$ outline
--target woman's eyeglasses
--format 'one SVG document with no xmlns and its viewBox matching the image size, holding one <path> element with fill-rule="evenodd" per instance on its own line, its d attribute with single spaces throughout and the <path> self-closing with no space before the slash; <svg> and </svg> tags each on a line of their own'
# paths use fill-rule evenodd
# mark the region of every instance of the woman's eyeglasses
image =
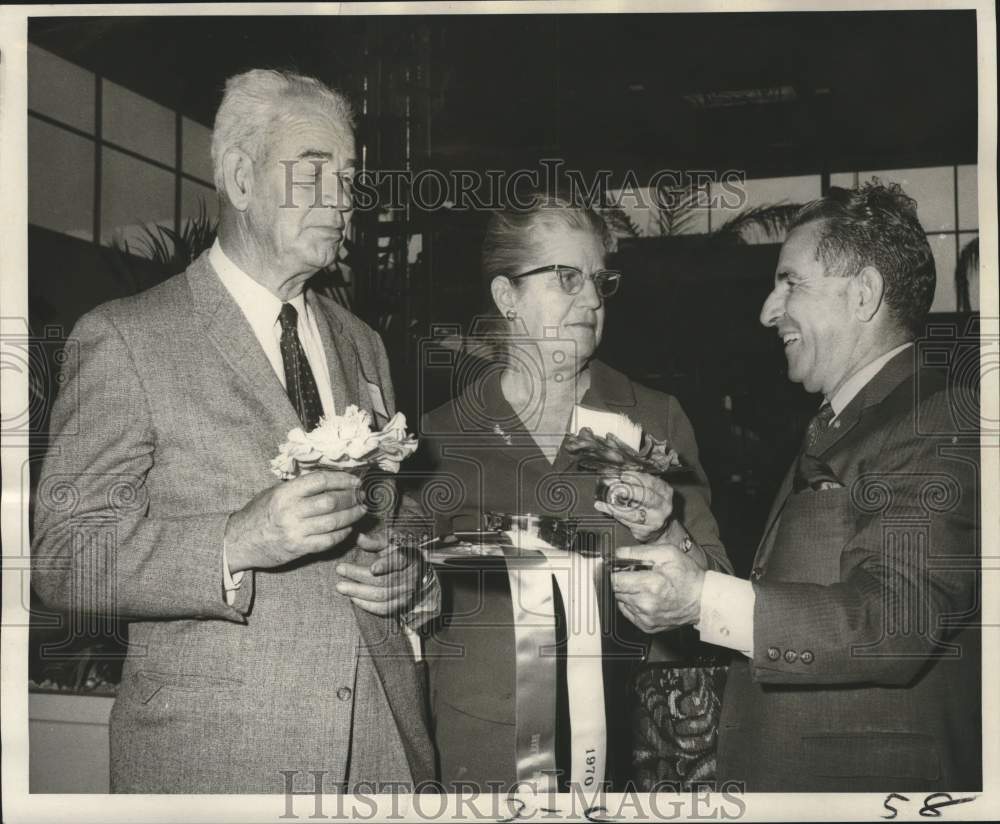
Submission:
<svg viewBox="0 0 1000 824">
<path fill-rule="evenodd" d="M 582 289 L 588 276 L 580 269 L 566 265 L 555 264 L 541 267 L 523 273 L 507 276 L 510 281 L 533 275 L 553 271 L 557 273 L 560 285 L 564 292 L 569 295 L 578 294 Z M 598 293 L 602 297 L 609 297 L 617 291 L 623 274 L 615 270 L 600 270 L 591 275 Z"/>
</svg>

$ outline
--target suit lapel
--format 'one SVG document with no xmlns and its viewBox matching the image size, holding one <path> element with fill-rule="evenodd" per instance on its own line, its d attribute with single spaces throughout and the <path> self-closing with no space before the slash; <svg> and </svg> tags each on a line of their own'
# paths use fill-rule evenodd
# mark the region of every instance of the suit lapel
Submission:
<svg viewBox="0 0 1000 824">
<path fill-rule="evenodd" d="M 837 445 L 845 436 L 856 428 L 863 419 L 867 410 L 880 403 L 901 383 L 914 373 L 914 349 L 910 347 L 894 356 L 861 390 L 826 431 L 820 435 L 811 451 L 816 457 L 827 458 Z M 776 497 L 763 532 L 754 561 L 754 567 L 764 563 L 774 542 L 770 539 L 793 488 L 795 469 L 798 459 L 798 455 L 787 473 Z"/>
<path fill-rule="evenodd" d="M 206 252 L 189 267 L 187 274 L 195 311 L 204 321 L 205 332 L 225 362 L 251 386 L 254 395 L 287 431 L 301 424 L 286 392 L 246 318 L 211 266 Z"/>
<path fill-rule="evenodd" d="M 796 467 L 802 455 L 801 449 L 784 477 L 767 520 L 754 562 L 756 566 L 764 561 L 771 544 L 768 539 L 780 516 L 793 490 Z M 854 429 L 860 419 L 861 405 L 852 402 L 825 432 L 820 434 L 809 454 L 821 457 L 831 450 L 847 433 Z"/>
<path fill-rule="evenodd" d="M 326 300 L 310 289 L 306 297 L 316 322 L 324 349 L 337 414 L 342 415 L 348 405 L 353 404 L 371 412 L 367 391 L 362 391 L 359 378 L 359 357 L 356 346 L 350 335 L 344 334 L 343 324 L 331 309 L 326 306 Z"/>
<path fill-rule="evenodd" d="M 766 556 L 770 544 L 768 540 L 788 499 L 792 491 L 795 471 L 795 462 L 792 466 L 788 469 L 773 503 L 754 559 L 755 566 L 762 562 Z"/>
</svg>

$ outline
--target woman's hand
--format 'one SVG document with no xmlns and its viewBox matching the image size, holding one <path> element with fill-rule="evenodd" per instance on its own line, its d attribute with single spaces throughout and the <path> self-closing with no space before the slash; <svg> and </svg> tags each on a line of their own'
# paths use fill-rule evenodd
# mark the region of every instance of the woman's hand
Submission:
<svg viewBox="0 0 1000 824">
<path fill-rule="evenodd" d="M 628 528 L 635 539 L 642 543 L 654 540 L 662 534 L 672 514 L 673 488 L 661 479 L 644 472 L 623 472 L 618 480 L 612 480 L 609 485 L 608 502 L 598 501 L 594 504 L 595 509 L 614 518 Z"/>
</svg>

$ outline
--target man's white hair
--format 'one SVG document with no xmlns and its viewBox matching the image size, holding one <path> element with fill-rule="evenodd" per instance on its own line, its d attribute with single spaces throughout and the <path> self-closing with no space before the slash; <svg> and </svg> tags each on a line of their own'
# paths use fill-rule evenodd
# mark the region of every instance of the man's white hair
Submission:
<svg viewBox="0 0 1000 824">
<path fill-rule="evenodd" d="M 277 120 L 287 109 L 287 104 L 295 99 L 317 103 L 335 120 L 343 124 L 345 130 L 350 131 L 354 125 L 354 113 L 346 97 L 315 78 L 284 71 L 265 69 L 254 69 L 228 78 L 222 101 L 216 115 L 212 137 L 211 152 L 215 185 L 218 192 L 224 193 L 223 159 L 228 149 L 238 148 L 247 153 L 255 163 L 265 157 L 274 135 Z"/>
</svg>

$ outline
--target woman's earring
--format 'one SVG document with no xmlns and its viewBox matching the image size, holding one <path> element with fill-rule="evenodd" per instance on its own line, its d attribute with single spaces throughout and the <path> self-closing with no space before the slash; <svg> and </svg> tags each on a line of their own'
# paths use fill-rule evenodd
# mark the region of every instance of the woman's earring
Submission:
<svg viewBox="0 0 1000 824">
<path fill-rule="evenodd" d="M 517 319 L 517 311 L 513 309 L 509 309 L 505 311 L 505 316 L 509 321 L 513 321 Z"/>
</svg>

